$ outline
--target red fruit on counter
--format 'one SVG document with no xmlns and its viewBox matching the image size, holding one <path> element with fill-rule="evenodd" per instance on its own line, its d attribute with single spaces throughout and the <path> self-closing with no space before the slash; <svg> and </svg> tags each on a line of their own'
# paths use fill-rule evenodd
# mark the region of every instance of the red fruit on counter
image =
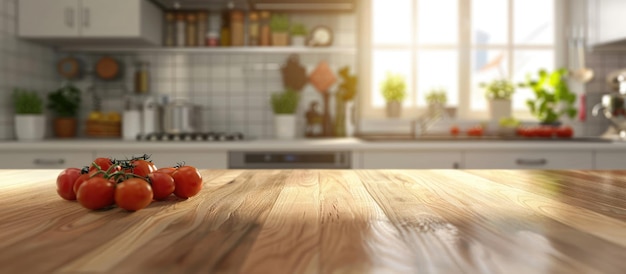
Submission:
<svg viewBox="0 0 626 274">
<path fill-rule="evenodd" d="M 63 199 L 70 200 L 76 200 L 76 194 L 74 190 L 74 183 L 76 182 L 77 178 L 81 176 L 81 170 L 77 168 L 67 168 L 61 172 L 58 176 L 56 181 L 57 187 L 57 192 Z"/>
<path fill-rule="evenodd" d="M 560 138 L 571 138 L 573 135 L 573 129 L 569 126 L 562 126 L 557 129 L 556 130 L 556 136 Z"/>
</svg>

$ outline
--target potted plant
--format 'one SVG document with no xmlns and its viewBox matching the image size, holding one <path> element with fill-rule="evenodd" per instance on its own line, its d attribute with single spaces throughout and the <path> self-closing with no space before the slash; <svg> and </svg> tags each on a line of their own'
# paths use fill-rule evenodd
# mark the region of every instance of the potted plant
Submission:
<svg viewBox="0 0 626 274">
<path fill-rule="evenodd" d="M 356 94 L 357 76 L 350 74 L 350 68 L 347 66 L 343 66 L 339 71 L 339 75 L 343 81 L 338 87 L 338 89 L 335 95 L 335 108 L 336 106 L 335 115 L 335 136 L 339 137 L 352 136 L 354 132 L 354 125 L 353 100 Z"/>
<path fill-rule="evenodd" d="M 406 97 L 406 84 L 404 76 L 399 74 L 387 73 L 386 79 L 381 83 L 381 91 L 384 98 L 387 104 L 386 109 L 387 117 L 393 118 L 400 117 L 402 108 L 402 102 Z"/>
<path fill-rule="evenodd" d="M 303 24 L 299 23 L 295 24 L 291 27 L 291 33 L 292 45 L 297 46 L 305 46 L 306 44 L 306 36 L 308 35 L 308 31 L 307 27 Z"/>
<path fill-rule="evenodd" d="M 274 114 L 275 122 L 275 134 L 278 139 L 291 139 L 295 138 L 296 130 L 296 119 L 295 114 L 299 101 L 299 95 L 297 91 L 289 88 L 282 92 L 274 93 L 271 96 L 271 103 Z"/>
<path fill-rule="evenodd" d="M 445 110 L 445 106 L 447 102 L 447 90 L 444 88 L 432 88 L 426 93 L 425 97 L 428 107 L 428 116 L 438 117 L 442 115 Z"/>
<path fill-rule="evenodd" d="M 270 21 L 270 27 L 272 34 L 272 46 L 287 46 L 289 43 L 289 31 L 290 25 L 289 18 L 287 14 L 277 14 L 272 14 Z"/>
<path fill-rule="evenodd" d="M 54 132 L 56 137 L 65 138 L 75 137 L 77 129 L 77 115 L 81 100 L 81 91 L 77 88 L 70 84 L 66 84 L 55 91 L 48 94 L 48 103 L 47 107 L 55 113 L 54 126 Z"/>
<path fill-rule="evenodd" d="M 14 126 L 16 138 L 19 140 L 42 140 L 45 135 L 45 117 L 43 113 L 43 102 L 41 96 L 34 91 L 29 91 L 18 88 L 15 88 L 12 95 L 13 99 L 15 116 L 14 114 Z"/>
<path fill-rule="evenodd" d="M 485 96 L 488 101 L 488 107 L 491 119 L 495 121 L 499 121 L 499 119 L 511 116 L 511 98 L 515 90 L 513 83 L 506 79 L 496 79 L 488 83 L 481 83 L 479 86 L 485 90 Z"/>
<path fill-rule="evenodd" d="M 538 79 L 532 79 L 530 75 L 527 75 L 526 80 L 518 85 L 525 88 L 531 88 L 535 96 L 535 99 L 528 99 L 526 103 L 532 115 L 536 117 L 542 125 L 559 125 L 562 116 L 566 114 L 569 118 L 573 118 L 577 115 L 577 110 L 574 105 L 576 99 L 576 95 L 570 91 L 567 82 L 565 78 L 568 72 L 562 68 L 551 72 L 541 69 L 538 73 Z"/>
</svg>

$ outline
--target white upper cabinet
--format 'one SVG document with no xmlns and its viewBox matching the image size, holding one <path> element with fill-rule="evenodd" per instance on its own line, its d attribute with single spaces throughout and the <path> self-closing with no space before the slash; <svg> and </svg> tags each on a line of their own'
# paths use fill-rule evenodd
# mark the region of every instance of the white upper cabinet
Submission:
<svg viewBox="0 0 626 274">
<path fill-rule="evenodd" d="M 98 45 L 113 42 L 120 46 L 139 45 L 157 45 L 161 43 L 162 11 L 148 0 L 48 0 L 44 1 L 38 0 L 19 0 L 19 20 L 18 31 L 20 37 L 29 39 L 38 40 L 57 45 L 87 45 L 91 44 Z"/>
<path fill-rule="evenodd" d="M 588 37 L 588 44 L 595 47 L 622 47 L 626 48 L 626 28 L 624 28 L 624 11 L 626 11 L 626 1 L 622 0 L 587 0 L 587 15 Z"/>
</svg>

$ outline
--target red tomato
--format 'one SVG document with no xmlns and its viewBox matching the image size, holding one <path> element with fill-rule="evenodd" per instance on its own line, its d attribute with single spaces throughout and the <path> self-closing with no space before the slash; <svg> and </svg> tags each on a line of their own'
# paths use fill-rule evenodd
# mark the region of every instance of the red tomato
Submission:
<svg viewBox="0 0 626 274">
<path fill-rule="evenodd" d="M 162 168 L 158 168 L 155 172 L 165 173 L 170 175 L 175 171 L 176 171 L 177 168 L 171 167 L 164 167 Z"/>
<path fill-rule="evenodd" d="M 456 136 L 460 134 L 460 130 L 458 126 L 454 125 L 455 126 L 451 126 L 450 130 L 450 134 L 454 136 Z"/>
<path fill-rule="evenodd" d="M 73 189 L 74 193 L 78 193 L 79 187 L 86 181 L 90 178 L 90 174 L 81 174 L 75 181 L 73 185 Z"/>
<path fill-rule="evenodd" d="M 175 185 L 174 180 L 170 174 L 163 172 L 159 172 L 158 170 L 149 174 L 148 177 L 151 183 L 153 194 L 155 200 L 163 200 L 173 193 L 175 189 Z"/>
<path fill-rule="evenodd" d="M 74 190 L 74 185 L 77 179 L 77 178 L 81 176 L 81 170 L 77 168 L 67 168 L 61 172 L 58 176 L 56 181 L 57 187 L 57 192 L 63 199 L 70 200 L 76 200 L 76 193 Z"/>
<path fill-rule="evenodd" d="M 482 136 L 483 134 L 483 128 L 480 126 L 473 126 L 467 130 L 467 135 L 470 136 Z"/>
<path fill-rule="evenodd" d="M 142 160 L 134 160 L 130 162 L 133 167 L 132 170 L 129 171 L 132 172 L 132 173 L 142 177 L 146 177 L 149 174 L 157 170 L 156 166 L 151 162 L 150 161 Z"/>
<path fill-rule="evenodd" d="M 526 136 L 526 128 L 524 127 L 517 127 L 516 130 L 516 135 L 519 136 Z"/>
<path fill-rule="evenodd" d="M 137 178 L 130 178 L 118 184 L 115 190 L 115 203 L 121 208 L 131 211 L 136 211 L 144 208 L 150 204 L 153 198 L 153 191 L 151 187 L 148 182 L 143 179 Z"/>
<path fill-rule="evenodd" d="M 202 186 L 202 178 L 199 172 L 195 167 L 189 166 L 184 166 L 177 169 L 172 175 L 175 183 L 175 187 L 174 194 L 178 197 L 183 198 L 187 198 L 191 197 L 195 195 L 201 190 Z"/>
<path fill-rule="evenodd" d="M 80 204 L 84 207 L 92 210 L 101 209 L 110 206 L 114 204 L 115 184 L 104 178 L 100 177 L 94 177 L 89 179 L 82 184 L 78 190 L 77 195 L 77 199 Z"/>
<path fill-rule="evenodd" d="M 96 158 L 90 166 L 89 169 L 90 172 L 98 169 L 93 165 L 95 164 L 99 166 L 101 170 L 108 171 L 111 166 L 113 165 L 113 161 L 109 158 L 99 157 L 100 158 Z M 120 170 L 118 166 L 117 168 L 115 168 L 113 169 Z M 116 170 L 111 170 L 111 172 L 114 172 Z"/>
<path fill-rule="evenodd" d="M 562 138 L 571 138 L 573 135 L 573 129 L 569 126 L 562 126 L 556 129 L 556 136 Z"/>
<path fill-rule="evenodd" d="M 553 134 L 553 128 L 549 126 L 540 126 L 536 128 L 535 135 L 536 136 L 544 138 L 551 138 Z"/>
</svg>

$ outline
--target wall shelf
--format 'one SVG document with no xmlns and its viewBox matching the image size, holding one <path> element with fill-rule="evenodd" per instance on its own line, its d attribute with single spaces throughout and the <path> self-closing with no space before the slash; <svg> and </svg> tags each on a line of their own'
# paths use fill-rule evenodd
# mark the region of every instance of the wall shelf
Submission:
<svg viewBox="0 0 626 274">
<path fill-rule="evenodd" d="M 345 54 L 356 54 L 357 51 L 355 47 L 280 47 L 273 47 L 270 46 L 266 47 L 166 47 L 119 48 L 113 47 L 65 47 L 59 48 L 59 51 L 64 52 L 102 53 L 178 53 L 201 54 L 226 54 L 231 53 L 252 54 L 256 53 L 275 54 L 287 54 L 291 53 L 308 54 L 340 53 Z"/>
</svg>

